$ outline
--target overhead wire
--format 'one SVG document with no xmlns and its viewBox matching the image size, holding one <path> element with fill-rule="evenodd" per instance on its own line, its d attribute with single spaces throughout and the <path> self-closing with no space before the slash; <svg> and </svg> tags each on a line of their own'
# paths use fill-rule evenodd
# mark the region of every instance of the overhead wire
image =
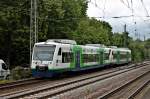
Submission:
<svg viewBox="0 0 150 99">
<path fill-rule="evenodd" d="M 138 37 L 137 28 L 137 26 L 136 17 L 142 19 L 145 23 L 146 19 L 145 21 L 144 18 L 148 18 L 150 17 L 148 12 L 147 8 L 146 8 L 144 3 L 143 0 L 141 0 L 142 6 L 144 7 L 146 14 L 146 16 L 139 16 L 135 15 L 135 13 L 133 5 L 133 0 L 125 0 L 127 1 L 123 0 L 120 0 L 121 2 L 122 3 L 129 9 L 131 10 L 131 15 L 123 16 L 118 16 L 106 17 L 105 15 L 106 11 L 105 13 L 106 5 L 106 0 L 105 0 L 103 8 L 102 7 L 98 7 L 100 6 L 98 5 L 96 0 L 95 1 L 93 4 L 92 0 L 88 1 L 91 2 L 94 6 L 103 11 L 103 13 L 102 17 L 91 17 L 94 18 L 100 18 L 105 19 L 103 18 L 111 19 L 109 18 L 116 19 L 124 18 L 128 18 L 132 17 L 133 24 L 135 29 L 134 28 L 135 36 L 136 37 Z M 149 20 L 150 20 L 149 18 L 148 21 Z"/>
<path fill-rule="evenodd" d="M 105 14 L 106 4 L 106 0 L 104 0 L 104 4 L 103 11 L 103 17 L 105 20 Z"/>
<path fill-rule="evenodd" d="M 97 8 L 101 10 L 103 10 L 103 8 L 99 7 L 96 2 L 93 2 L 90 0 L 87 2 L 90 3 L 96 7 Z"/>
<path fill-rule="evenodd" d="M 147 9 L 143 1 L 144 0 L 140 0 L 145 11 L 147 15 L 148 17 L 149 15 L 149 14 Z"/>
<path fill-rule="evenodd" d="M 93 5 L 98 9 L 103 12 L 103 8 L 99 7 L 97 4 L 96 0 L 93 2 L 91 1 L 93 0 L 88 0 L 87 2 Z M 98 13 L 100 13 L 99 11 Z"/>
<path fill-rule="evenodd" d="M 149 17 L 149 14 L 147 9 L 143 0 L 140 0 L 143 7 L 145 11 L 147 17 Z M 150 19 L 144 20 L 143 18 L 145 25 L 146 23 L 146 22 L 150 21 Z M 145 39 L 145 34 L 144 36 L 144 41 Z"/>
<path fill-rule="evenodd" d="M 144 17 L 150 17 L 150 16 L 135 16 L 134 13 L 135 13 L 133 7 L 133 1 L 131 0 L 131 7 L 129 1 L 127 0 L 128 3 L 127 4 L 123 1 L 125 0 L 119 0 L 130 9 L 132 13 L 131 15 L 123 16 L 118 16 L 108 17 L 111 18 L 119 18 L 132 17 L 132 16 L 141 18 Z M 101 17 L 92 17 L 95 18 L 104 18 L 105 17 L 106 9 L 105 11 L 106 7 L 106 0 L 103 1 L 105 1 L 104 4 L 103 8 L 99 7 L 99 5 L 98 5 L 96 0 L 93 1 L 95 2 L 92 2 L 92 0 L 87 1 L 92 4 L 99 9 L 103 11 L 103 16 Z M 107 16 L 106 18 L 108 18 Z"/>
<path fill-rule="evenodd" d="M 134 29 L 135 37 L 137 37 L 137 28 L 136 27 L 137 23 L 135 19 L 134 13 L 133 2 L 132 0 L 131 1 L 131 7 L 132 19 L 134 25 Z"/>
<path fill-rule="evenodd" d="M 120 0 L 121 2 L 122 3 L 128 8 L 131 10 L 131 7 L 129 6 L 129 2 L 127 2 L 128 4 L 125 3 L 124 0 Z"/>
<path fill-rule="evenodd" d="M 128 0 L 126 0 L 127 4 L 122 0 L 120 0 L 123 4 L 133 12 L 132 6 L 131 8 L 132 5 L 130 4 Z M 140 19 L 144 21 L 145 20 L 141 18 L 143 17 L 139 17 Z M 131 2 L 132 2 L 132 1 L 131 0 Z M 135 12 L 134 11 L 134 13 L 135 13 Z M 133 15 L 133 14 L 132 13 L 132 15 Z M 134 16 L 135 18 L 135 15 Z M 130 5 L 131 5 L 131 6 L 130 6 Z"/>
<path fill-rule="evenodd" d="M 96 0 L 95 1 L 95 5 L 97 8 L 97 5 Z"/>
<path fill-rule="evenodd" d="M 129 8 L 130 8 L 130 5 L 128 0 L 126 0 Z"/>
</svg>

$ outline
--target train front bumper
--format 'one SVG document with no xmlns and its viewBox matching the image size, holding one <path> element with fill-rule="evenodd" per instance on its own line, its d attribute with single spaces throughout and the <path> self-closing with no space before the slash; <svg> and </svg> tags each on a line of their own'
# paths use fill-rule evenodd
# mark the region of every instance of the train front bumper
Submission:
<svg viewBox="0 0 150 99">
<path fill-rule="evenodd" d="M 45 78 L 49 77 L 47 78 L 57 76 L 63 73 L 64 72 L 71 70 L 69 69 L 58 69 L 54 70 L 56 69 L 46 70 L 42 70 L 32 69 L 32 76 L 36 78 L 44 78 L 45 76 Z"/>
<path fill-rule="evenodd" d="M 46 77 L 44 78 L 51 77 L 52 77 L 58 74 L 60 72 L 56 71 L 48 71 L 50 70 L 45 71 L 41 71 L 34 69 L 32 69 L 32 76 L 36 78 L 41 78 Z"/>
</svg>

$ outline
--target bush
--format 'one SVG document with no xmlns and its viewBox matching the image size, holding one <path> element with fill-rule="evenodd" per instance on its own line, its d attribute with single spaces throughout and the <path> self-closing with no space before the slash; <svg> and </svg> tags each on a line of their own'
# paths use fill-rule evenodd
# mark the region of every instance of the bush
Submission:
<svg viewBox="0 0 150 99">
<path fill-rule="evenodd" d="M 31 70 L 29 68 L 25 68 L 19 66 L 15 67 L 14 69 L 12 69 L 11 73 L 12 79 L 17 80 L 21 79 L 30 78 L 31 76 Z"/>
</svg>

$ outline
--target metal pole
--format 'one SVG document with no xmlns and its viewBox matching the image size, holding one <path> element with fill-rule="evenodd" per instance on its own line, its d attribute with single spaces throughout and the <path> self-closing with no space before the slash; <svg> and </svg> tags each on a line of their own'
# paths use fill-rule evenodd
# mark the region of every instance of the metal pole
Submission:
<svg viewBox="0 0 150 99">
<path fill-rule="evenodd" d="M 34 33 L 34 37 L 35 35 L 34 39 L 34 43 L 38 42 L 37 41 L 36 38 L 37 40 L 36 36 L 37 38 L 36 34 L 37 36 L 37 0 L 34 0 L 34 15 L 35 13 L 34 18 L 34 30 L 35 28 Z"/>
<path fill-rule="evenodd" d="M 127 38 L 126 35 L 127 37 L 126 29 L 126 23 L 124 26 L 124 47 L 127 47 L 127 43 L 126 45 L 127 41 L 126 42 Z"/>
<path fill-rule="evenodd" d="M 37 0 L 31 0 L 31 7 L 30 11 L 31 9 L 30 14 L 30 63 L 31 65 L 32 56 L 32 52 L 34 44 L 35 43 L 37 42 L 37 34 L 38 30 L 37 27 L 38 25 L 37 20 L 38 22 L 37 17 Z"/>
<path fill-rule="evenodd" d="M 32 19 L 33 15 L 32 17 L 33 9 L 33 0 L 31 0 L 31 4 L 30 15 L 30 63 L 31 65 L 32 52 L 32 31 L 33 33 L 32 29 L 32 25 L 33 21 Z"/>
</svg>

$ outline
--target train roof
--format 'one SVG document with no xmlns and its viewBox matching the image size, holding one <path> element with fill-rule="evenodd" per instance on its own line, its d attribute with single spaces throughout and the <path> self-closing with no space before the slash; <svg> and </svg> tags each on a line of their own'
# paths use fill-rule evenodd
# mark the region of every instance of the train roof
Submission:
<svg viewBox="0 0 150 99">
<path fill-rule="evenodd" d="M 84 46 L 88 46 L 99 47 L 107 47 L 103 44 L 87 44 Z"/>
<path fill-rule="evenodd" d="M 117 50 L 122 51 L 131 52 L 131 50 L 127 48 L 117 48 Z"/>
<path fill-rule="evenodd" d="M 50 39 L 45 42 L 39 42 L 34 44 L 37 45 L 44 45 L 42 44 L 46 45 L 44 44 L 49 44 L 60 45 L 58 44 L 66 45 L 78 45 L 76 43 L 77 42 L 73 40 L 61 39 Z M 116 46 L 106 46 L 103 44 L 87 44 L 85 45 L 79 45 L 77 46 L 81 46 L 83 48 L 91 48 L 95 49 L 99 48 L 108 49 L 112 49 L 118 51 L 118 50 L 121 51 L 129 51 L 130 53 L 131 50 L 127 48 L 119 48 Z"/>
<path fill-rule="evenodd" d="M 62 39 L 50 39 L 45 42 L 53 42 L 58 43 L 69 44 L 76 45 L 77 44 L 75 40 Z"/>
</svg>

